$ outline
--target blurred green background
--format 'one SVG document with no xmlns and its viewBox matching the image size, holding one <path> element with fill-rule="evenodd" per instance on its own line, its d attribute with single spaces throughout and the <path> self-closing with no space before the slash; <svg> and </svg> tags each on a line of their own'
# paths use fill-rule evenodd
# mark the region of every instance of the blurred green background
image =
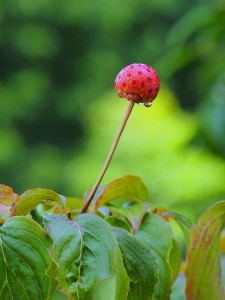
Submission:
<svg viewBox="0 0 225 300">
<path fill-rule="evenodd" d="M 151 108 L 135 107 L 111 165 L 104 179 L 104 184 L 127 173 L 140 176 L 149 188 L 153 206 L 162 206 L 189 215 L 195 222 L 197 216 L 207 207 L 214 202 L 225 198 L 225 24 L 225 0 L 194 1 L 174 0 L 127 0 L 70 1 L 46 0 L 1 0 L 0 6 L 0 182 L 12 187 L 19 194 L 30 188 L 39 187 L 52 189 L 61 194 L 83 198 L 84 190 L 93 185 L 100 171 L 128 103 L 118 98 L 113 83 L 118 72 L 125 66 L 134 62 L 145 63 L 155 67 L 161 79 L 161 92 Z"/>
</svg>

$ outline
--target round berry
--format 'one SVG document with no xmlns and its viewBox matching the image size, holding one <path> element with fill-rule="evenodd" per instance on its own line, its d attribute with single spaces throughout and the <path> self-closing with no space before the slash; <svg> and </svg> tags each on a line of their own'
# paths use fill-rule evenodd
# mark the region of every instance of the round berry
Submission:
<svg viewBox="0 0 225 300">
<path fill-rule="evenodd" d="M 147 104 L 146 106 L 150 106 L 152 101 L 155 99 L 159 91 L 160 85 L 160 81 L 158 76 L 156 72 L 152 67 L 145 64 L 137 63 L 129 65 L 122 69 L 118 74 L 116 78 L 114 83 L 115 87 L 118 92 L 118 96 L 122 98 L 126 98 L 128 100 L 132 100 L 138 103 L 142 103 Z"/>
</svg>

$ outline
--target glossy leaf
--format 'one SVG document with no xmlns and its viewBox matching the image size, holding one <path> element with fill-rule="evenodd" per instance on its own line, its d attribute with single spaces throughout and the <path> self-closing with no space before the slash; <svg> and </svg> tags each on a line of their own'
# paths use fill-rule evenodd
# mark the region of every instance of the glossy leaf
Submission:
<svg viewBox="0 0 225 300">
<path fill-rule="evenodd" d="M 99 217 L 91 214 L 83 214 L 75 217 L 73 221 L 67 220 L 66 218 L 58 216 L 54 216 L 48 225 L 48 229 L 47 229 L 54 241 L 54 257 L 59 266 L 58 277 L 60 285 L 64 292 L 72 299 L 92 299 L 95 287 L 103 280 L 111 279 L 115 275 L 116 253 L 116 241 L 111 228 L 109 224 Z"/>
<path fill-rule="evenodd" d="M 107 184 L 102 193 L 96 201 L 94 207 L 95 211 L 99 206 L 106 205 L 104 204 L 117 200 L 119 200 L 137 202 L 147 201 L 149 197 L 148 189 L 147 188 L 140 178 L 140 177 L 129 175 L 124 176 L 124 177 L 114 180 L 108 184 Z"/>
<path fill-rule="evenodd" d="M 47 203 L 52 206 L 57 205 L 62 208 L 64 204 L 63 199 L 60 195 L 55 192 L 50 190 L 37 188 L 38 189 L 34 189 L 28 190 L 20 196 L 20 198 L 14 202 L 11 211 L 11 216 L 25 215 L 42 203 Z"/>
<path fill-rule="evenodd" d="M 220 259 L 221 261 L 221 256 L 219 248 L 220 235 L 224 225 L 225 219 L 225 201 L 221 201 L 212 206 L 206 211 L 202 215 L 199 219 L 197 225 L 192 230 L 191 247 L 188 256 L 186 275 L 186 296 L 187 300 L 197 299 L 200 300 L 213 300 L 211 299 L 221 300 L 225 299 L 225 293 L 222 281 Z"/>
<path fill-rule="evenodd" d="M 143 243 L 135 238 L 135 236 L 129 233 L 125 230 L 120 228 L 114 228 L 116 238 L 119 244 L 120 249 L 123 257 L 123 262 L 130 280 L 130 288 L 127 300 L 148 300 L 153 299 L 152 297 L 158 278 L 158 266 L 155 258 L 151 250 Z"/>
<path fill-rule="evenodd" d="M 132 232 L 134 233 L 138 230 L 142 220 L 149 209 L 150 205 L 148 202 L 140 202 L 142 203 L 137 203 L 130 205 L 125 208 L 120 207 L 116 207 L 110 206 L 109 208 L 112 213 L 122 215 L 126 217 L 129 221 L 132 227 Z"/>
<path fill-rule="evenodd" d="M 158 299 L 163 300 L 168 299 L 171 291 L 172 278 L 171 269 L 169 263 L 169 257 L 172 247 L 173 233 L 171 228 L 169 224 L 162 218 L 158 216 L 153 214 L 147 213 L 142 222 L 140 227 L 138 231 L 135 235 L 137 239 L 143 242 L 152 252 L 156 258 L 159 266 L 159 281 L 157 285 L 156 289 L 154 293 L 154 299 Z"/>
<path fill-rule="evenodd" d="M 15 299 L 38 300 L 50 299 L 55 286 L 54 275 L 56 267 L 51 259 L 49 251 L 52 245 L 52 241 L 43 229 L 34 221 L 23 216 L 11 218 L 0 228 L 0 299 L 3 300 Z"/>
</svg>

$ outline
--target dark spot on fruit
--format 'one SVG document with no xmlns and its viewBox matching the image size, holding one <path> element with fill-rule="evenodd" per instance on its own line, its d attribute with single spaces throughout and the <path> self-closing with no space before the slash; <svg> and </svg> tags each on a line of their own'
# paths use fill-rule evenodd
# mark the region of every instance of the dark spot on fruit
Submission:
<svg viewBox="0 0 225 300">
<path fill-rule="evenodd" d="M 132 86 L 136 86 L 137 84 L 137 80 L 132 80 L 131 83 Z"/>
</svg>

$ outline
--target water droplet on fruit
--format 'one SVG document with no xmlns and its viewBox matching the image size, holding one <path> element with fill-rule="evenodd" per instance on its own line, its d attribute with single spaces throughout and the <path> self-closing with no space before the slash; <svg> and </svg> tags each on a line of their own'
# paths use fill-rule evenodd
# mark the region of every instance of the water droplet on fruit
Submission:
<svg viewBox="0 0 225 300">
<path fill-rule="evenodd" d="M 143 106 L 145 104 L 143 102 L 139 102 L 138 105 Z"/>
<path fill-rule="evenodd" d="M 149 107 L 153 104 L 152 103 L 150 100 L 149 102 L 145 102 L 144 105 L 145 107 Z"/>
</svg>

